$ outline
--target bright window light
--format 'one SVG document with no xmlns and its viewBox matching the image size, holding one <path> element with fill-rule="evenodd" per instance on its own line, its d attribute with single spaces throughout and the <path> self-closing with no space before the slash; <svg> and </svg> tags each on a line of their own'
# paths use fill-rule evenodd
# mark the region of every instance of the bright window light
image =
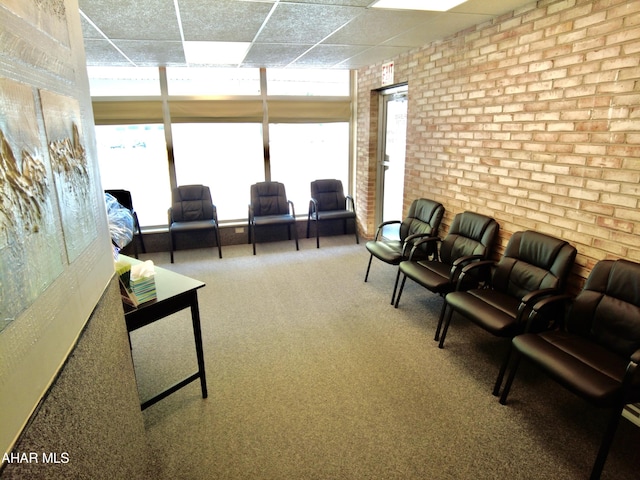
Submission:
<svg viewBox="0 0 640 480">
<path fill-rule="evenodd" d="M 413 10 L 434 11 L 447 11 L 465 2 L 467 0 L 380 0 L 371 6 L 374 8 L 395 9 Z"/>
<path fill-rule="evenodd" d="M 250 42 L 224 42 L 202 41 L 185 41 L 183 44 L 186 59 L 189 64 L 203 64 L 236 65 L 243 61 L 250 46 Z"/>
</svg>

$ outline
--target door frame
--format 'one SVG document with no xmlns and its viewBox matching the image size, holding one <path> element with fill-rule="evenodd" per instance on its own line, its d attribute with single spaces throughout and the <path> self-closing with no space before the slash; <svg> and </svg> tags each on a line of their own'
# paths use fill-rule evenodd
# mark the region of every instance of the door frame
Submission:
<svg viewBox="0 0 640 480">
<path fill-rule="evenodd" d="M 378 90 L 378 136 L 376 162 L 376 166 L 375 205 L 374 222 L 376 226 L 382 224 L 384 205 L 384 194 L 385 160 L 383 159 L 386 149 L 387 115 L 387 107 L 388 101 L 392 100 L 395 95 L 401 94 L 408 95 L 408 84 L 404 83 L 395 85 Z"/>
</svg>

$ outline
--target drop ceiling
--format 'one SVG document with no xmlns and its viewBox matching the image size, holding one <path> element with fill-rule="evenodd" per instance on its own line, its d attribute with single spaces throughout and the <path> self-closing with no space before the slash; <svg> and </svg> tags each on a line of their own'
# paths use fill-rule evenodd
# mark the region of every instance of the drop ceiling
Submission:
<svg viewBox="0 0 640 480">
<path fill-rule="evenodd" d="M 353 69 L 389 60 L 398 55 L 530 4 L 532 0 L 470 0 L 446 12 L 426 11 L 386 10 L 371 8 L 372 0 L 95 0 L 79 0 L 87 61 L 88 66 L 191 66 L 185 56 L 185 47 L 192 42 L 245 42 L 246 54 L 238 60 L 207 61 L 206 66 L 286 68 L 334 68 Z"/>
</svg>

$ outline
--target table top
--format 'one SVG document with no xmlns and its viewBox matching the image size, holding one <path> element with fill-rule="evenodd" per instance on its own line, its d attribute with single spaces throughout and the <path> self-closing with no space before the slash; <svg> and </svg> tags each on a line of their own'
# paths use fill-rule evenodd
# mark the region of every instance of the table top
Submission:
<svg viewBox="0 0 640 480">
<path fill-rule="evenodd" d="M 143 309 L 155 304 L 160 303 L 178 296 L 185 293 L 204 287 L 206 284 L 200 281 L 154 265 L 155 275 L 155 281 L 157 294 L 157 298 L 148 302 L 141 304 L 136 308 L 130 308 L 126 310 L 126 314 Z M 129 263 L 133 265 L 143 262 L 140 260 L 123 255 L 119 255 L 118 260 Z"/>
</svg>

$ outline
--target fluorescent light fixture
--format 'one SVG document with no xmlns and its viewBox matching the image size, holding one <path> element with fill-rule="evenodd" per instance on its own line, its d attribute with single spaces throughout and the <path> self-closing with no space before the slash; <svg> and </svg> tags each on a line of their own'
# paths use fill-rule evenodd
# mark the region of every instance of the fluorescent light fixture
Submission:
<svg viewBox="0 0 640 480">
<path fill-rule="evenodd" d="M 192 64 L 207 64 L 236 65 L 241 63 L 245 57 L 251 44 L 248 42 L 225 42 L 203 41 L 184 41 L 183 46 L 187 63 Z"/>
<path fill-rule="evenodd" d="M 371 7 L 374 8 L 411 10 L 434 11 L 447 11 L 465 2 L 467 0 L 379 0 Z"/>
</svg>

